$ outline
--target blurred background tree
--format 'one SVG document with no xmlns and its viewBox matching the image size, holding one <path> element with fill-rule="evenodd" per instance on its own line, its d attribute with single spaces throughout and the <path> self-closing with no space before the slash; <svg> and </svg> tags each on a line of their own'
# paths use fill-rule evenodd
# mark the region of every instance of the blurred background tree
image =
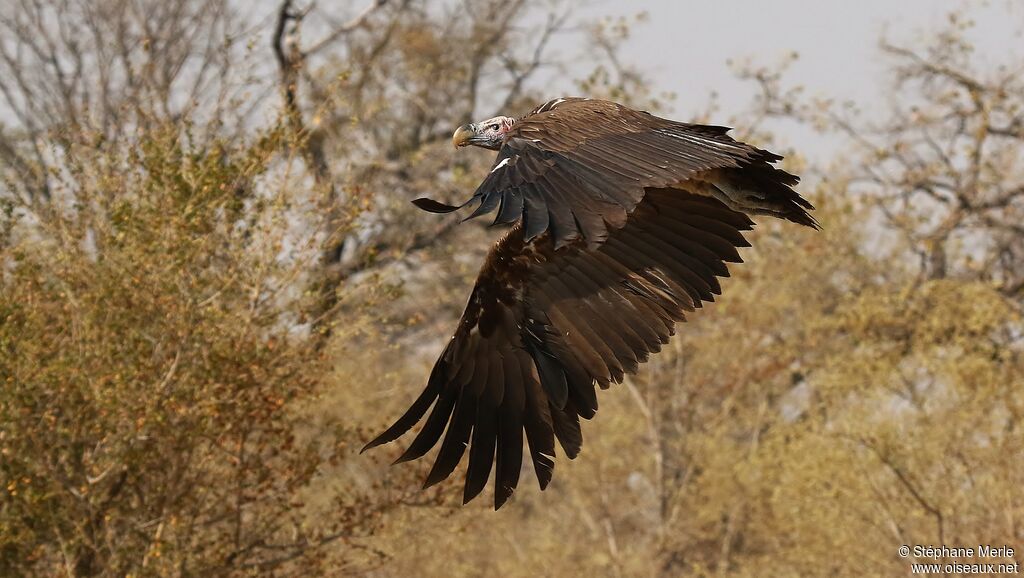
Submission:
<svg viewBox="0 0 1024 578">
<path fill-rule="evenodd" d="M 971 14 L 959 13 L 920 45 L 880 44 L 894 77 L 886 104 L 863 110 L 789 84 L 784 68 L 741 65 L 736 72 L 759 89 L 752 111 L 733 122 L 766 144 L 777 118 L 813 126 L 848 145 L 832 163 L 790 154 L 788 167 L 807 176 L 803 190 L 820 206 L 821 234 L 763 222 L 718 303 L 696 315 L 638 377 L 603 394 L 600 418 L 586 427 L 586 455 L 559 470 L 545 495 L 526 484 L 498 515 L 481 503 L 461 508 L 454 483 L 420 493 L 425 464 L 387 468 L 388 454 L 357 456 L 357 448 L 416 392 L 458 314 L 493 230 L 418 214 L 406 201 L 426 193 L 453 201 L 474 188 L 491 155 L 450 153 L 451 127 L 498 110 L 523 112 L 545 97 L 551 74 L 566 75 L 571 56 L 551 51 L 559 35 L 575 34 L 592 59 L 576 81 L 579 91 L 657 110 L 667 99 L 618 55 L 641 20 L 588 20 L 570 2 L 385 0 L 330 6 L 284 0 L 256 5 L 192 0 L 3 0 L 0 21 L 0 95 L 8 111 L 0 136 L 0 576 L 609 575 L 887 575 L 908 572 L 899 544 L 1021 545 L 1024 294 L 1024 94 L 1019 51 L 994 64 L 979 64 L 966 37 Z"/>
</svg>

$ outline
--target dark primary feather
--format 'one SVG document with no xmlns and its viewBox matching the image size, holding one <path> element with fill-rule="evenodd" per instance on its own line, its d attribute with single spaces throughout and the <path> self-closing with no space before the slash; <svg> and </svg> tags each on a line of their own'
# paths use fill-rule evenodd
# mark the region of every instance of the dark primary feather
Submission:
<svg viewBox="0 0 1024 578">
<path fill-rule="evenodd" d="M 576 457 L 583 442 L 579 419 L 592 417 L 597 408 L 595 388 L 619 381 L 668 341 L 677 321 L 719 291 L 716 276 L 727 275 L 723 259 L 736 261 L 735 248 L 746 244 L 740 232 L 751 227 L 751 221 L 714 200 L 675 189 L 650 189 L 625 228 L 612 232 L 606 242 L 592 252 L 579 242 L 556 251 L 548 233 L 527 244 L 524 228 L 518 224 L 491 250 L 455 334 L 433 370 L 426 389 L 408 413 L 366 448 L 396 439 L 426 414 L 426 422 L 400 461 L 422 456 L 430 446 L 441 445 L 425 484 L 433 484 L 449 476 L 470 448 L 464 495 L 466 502 L 480 493 L 491 471 L 495 471 L 495 508 L 500 507 L 516 488 L 522 463 L 524 436 L 541 488 L 551 479 L 557 440 L 568 457 Z"/>
<path fill-rule="evenodd" d="M 571 460 L 582 448 L 580 418 L 591 419 L 598 409 L 596 389 L 622 380 L 671 339 L 677 322 L 722 291 L 718 278 L 728 276 L 727 262 L 742 262 L 736 248 L 749 246 L 741 233 L 753 227 L 748 214 L 767 214 L 815 227 L 810 205 L 791 188 L 799 179 L 769 164 L 781 157 L 728 138 L 726 128 L 678 123 L 603 101 L 560 99 L 544 104 L 518 123 L 473 198 L 481 202 L 471 216 L 497 211 L 496 222 L 516 225 L 492 248 L 482 268 L 459 325 L 430 374 L 425 390 L 402 417 L 363 450 L 395 440 L 423 420 L 423 425 L 398 462 L 418 458 L 439 446 L 425 486 L 450 477 L 468 452 L 463 502 L 468 502 L 482 491 L 493 471 L 495 509 L 504 504 L 517 487 L 524 456 L 524 442 L 542 491 L 552 478 L 557 443 Z M 450 212 L 459 208 L 419 198 L 419 207 L 435 212 Z"/>
<path fill-rule="evenodd" d="M 425 211 L 443 214 L 453 212 L 462 207 L 450 205 L 428 198 L 418 198 L 412 201 L 416 206 Z"/>
</svg>

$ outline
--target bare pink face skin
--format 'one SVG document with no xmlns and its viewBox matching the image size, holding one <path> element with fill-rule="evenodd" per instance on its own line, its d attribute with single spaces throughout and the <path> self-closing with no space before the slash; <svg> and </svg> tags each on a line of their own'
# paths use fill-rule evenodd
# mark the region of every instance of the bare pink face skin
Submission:
<svg viewBox="0 0 1024 578">
<path fill-rule="evenodd" d="M 516 119 L 506 116 L 498 116 L 489 119 L 460 126 L 455 132 L 452 138 L 453 143 L 456 147 L 460 147 L 472 145 L 493 150 L 499 149 L 505 136 L 513 127 Z"/>
</svg>

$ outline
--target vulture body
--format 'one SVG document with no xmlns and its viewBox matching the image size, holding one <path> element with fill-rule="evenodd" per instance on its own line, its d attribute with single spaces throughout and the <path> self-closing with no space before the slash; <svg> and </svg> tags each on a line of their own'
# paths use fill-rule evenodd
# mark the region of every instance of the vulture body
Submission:
<svg viewBox="0 0 1024 578">
<path fill-rule="evenodd" d="M 568 458 L 576 458 L 583 444 L 579 418 L 591 419 L 598 409 L 596 387 L 606 388 L 630 374 L 671 339 L 675 324 L 721 291 L 717 277 L 728 276 L 727 262 L 742 262 L 736 248 L 749 246 L 741 233 L 754 225 L 748 215 L 765 214 L 816 228 L 811 205 L 792 189 L 799 178 L 772 165 L 782 157 L 727 137 L 728 128 L 675 122 L 608 101 L 562 97 L 541 105 L 522 118 L 499 117 L 460 127 L 453 138 L 457 146 L 471 144 L 499 151 L 494 166 L 467 203 L 479 202 L 470 218 L 495 211 L 494 223 L 513 226 L 492 248 L 482 268 L 461 321 L 430 374 L 424 391 L 402 417 L 363 450 L 397 439 L 427 415 L 424 424 L 398 462 L 420 458 L 441 441 L 425 487 L 449 477 L 468 451 L 464 503 L 479 495 L 494 469 L 494 505 L 496 510 L 511 496 L 519 481 L 525 441 L 542 491 L 552 478 L 556 439 Z M 431 212 L 449 212 L 461 208 L 419 198 L 414 203 Z"/>
</svg>

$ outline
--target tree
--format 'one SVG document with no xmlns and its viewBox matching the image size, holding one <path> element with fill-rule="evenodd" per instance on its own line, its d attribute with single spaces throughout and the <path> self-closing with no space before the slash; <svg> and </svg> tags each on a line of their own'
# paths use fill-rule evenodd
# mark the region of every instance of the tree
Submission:
<svg viewBox="0 0 1024 578">
<path fill-rule="evenodd" d="M 382 550 L 368 541 L 395 507 L 433 505 L 438 495 L 414 492 L 405 471 L 383 482 L 365 472 L 374 460 L 351 458 L 368 425 L 349 415 L 326 418 L 319 404 L 339 391 L 359 395 L 349 379 L 358 374 L 358 365 L 342 357 L 382 338 L 381 326 L 396 332 L 398 286 L 374 275 L 380 266 L 441 242 L 452 228 L 408 230 L 394 217 L 414 189 L 461 182 L 447 159 L 425 164 L 426 150 L 443 146 L 444 132 L 471 109 L 428 108 L 456 98 L 473 108 L 479 83 L 499 83 L 509 103 L 525 94 L 530 76 L 544 64 L 546 42 L 569 18 L 558 4 L 534 43 L 518 23 L 540 11 L 519 3 L 492 2 L 471 14 L 424 2 L 374 2 L 309 44 L 297 27 L 321 14 L 285 1 L 263 26 L 254 25 L 231 2 L 10 2 L 4 13 L 0 91 L 12 123 L 0 135 L 0 169 L 4 173 L 0 287 L 0 574 L 9 575 L 125 576 L 308 575 L 329 571 L 361 572 L 380 564 Z M 280 84 L 255 79 L 275 61 Z M 282 96 L 280 111 L 268 99 L 277 85 Z M 499 62 L 504 81 L 483 73 Z M 417 119 L 416 130 L 399 115 Z"/>
<path fill-rule="evenodd" d="M 809 98 L 777 68 L 741 68 L 758 90 L 754 111 L 734 123 L 765 144 L 778 117 L 818 127 L 848 145 L 834 164 L 788 154 L 787 167 L 806 176 L 802 190 L 817 203 L 822 233 L 764 223 L 716 303 L 695 314 L 637 378 L 601 393 L 599 419 L 584 425 L 584 457 L 558 461 L 558 472 L 545 494 L 525 483 L 497 516 L 483 502 L 462 508 L 455 483 L 419 491 L 427 463 L 388 468 L 384 455 L 358 455 L 358 447 L 418 390 L 460 311 L 493 230 L 417 214 L 406 201 L 421 194 L 460 199 L 476 185 L 492 156 L 451 156 L 447 142 L 452 127 L 490 112 L 528 110 L 547 77 L 573 55 L 551 53 L 551 38 L 583 31 L 595 69 L 577 80 L 581 91 L 655 108 L 662 102 L 642 75 L 617 58 L 631 21 L 590 22 L 570 13 L 571 3 L 369 0 L 340 6 L 276 1 L 258 13 L 231 2 L 105 0 L 87 3 L 9 0 L 1 18 L 0 93 L 11 114 L 0 142 L 0 575 L 22 576 L 611 575 L 884 575 L 907 572 L 900 544 L 1013 545 L 1019 538 L 1023 392 L 1021 285 L 1021 87 L 1011 52 L 1000 69 L 972 60 L 968 14 L 960 14 L 922 46 L 882 43 L 894 75 L 891 110 Z"/>
<path fill-rule="evenodd" d="M 969 60 L 969 46 L 962 41 L 967 16 L 957 16 L 929 45 L 913 50 L 882 44 L 897 77 L 893 111 L 863 112 L 854 120 L 844 103 L 808 99 L 777 70 L 750 68 L 739 71 L 760 87 L 753 138 L 766 138 L 772 120 L 782 116 L 835 132 L 850 147 L 835 164 L 812 165 L 798 156 L 787 160 L 809 180 L 824 232 L 789 231 L 782 225 L 760 226 L 720 300 L 680 327 L 675 341 L 632 380 L 601 395 L 600 419 L 584 426 L 585 459 L 563 463 L 545 494 L 524 486 L 499 518 L 475 509 L 454 511 L 445 532 L 461 536 L 458 574 L 724 575 L 886 575 L 907 572 L 910 561 L 896 554 L 901 544 L 1011 544 L 1017 539 L 1019 456 L 1024 443 L 1018 417 L 1023 403 L 1020 294 L 1011 280 L 1019 269 L 1016 227 L 1021 173 L 1018 139 L 1011 131 L 1022 109 L 1014 100 L 1012 62 L 989 73 Z M 451 568 L 415 537 L 427 525 L 437 529 L 436 514 L 413 512 L 374 540 L 393 553 L 390 576 L 416 571 L 434 575 Z M 1017 558 L 984 560 L 996 563 L 1020 562 Z"/>
</svg>

